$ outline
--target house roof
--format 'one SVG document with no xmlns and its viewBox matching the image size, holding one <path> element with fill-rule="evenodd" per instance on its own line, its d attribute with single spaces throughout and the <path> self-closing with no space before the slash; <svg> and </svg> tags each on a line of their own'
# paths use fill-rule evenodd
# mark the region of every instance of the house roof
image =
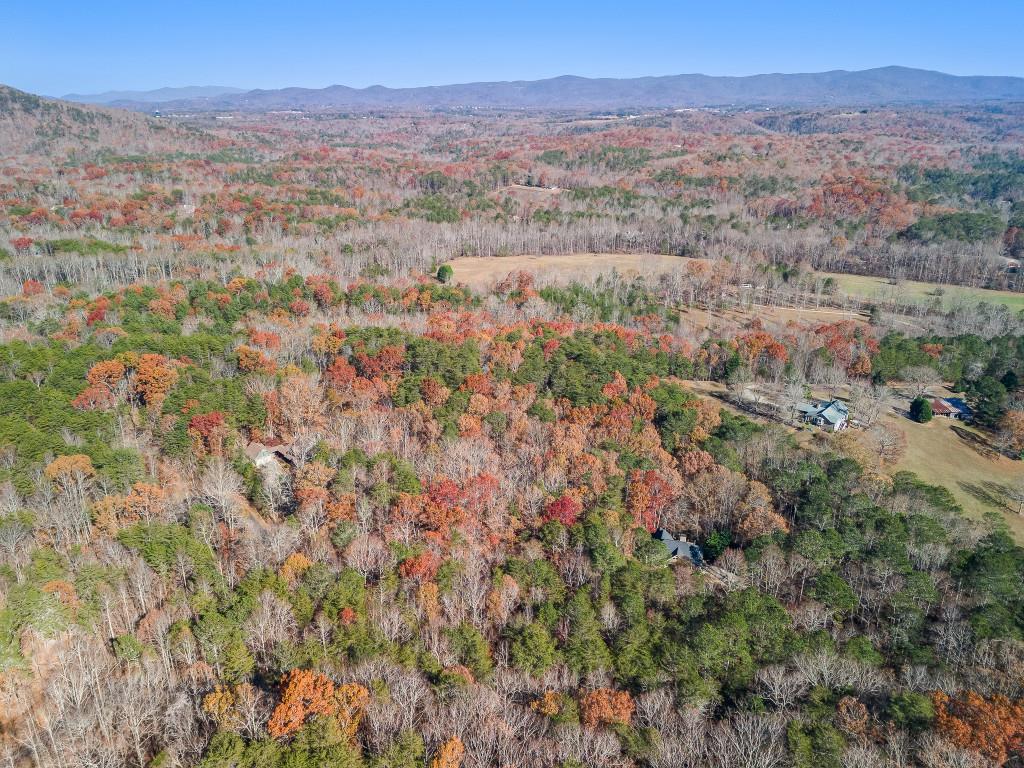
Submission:
<svg viewBox="0 0 1024 768">
<path fill-rule="evenodd" d="M 244 451 L 246 455 L 250 460 L 255 461 L 262 451 L 266 450 L 266 446 L 262 443 L 253 441 L 245 447 Z"/>
<path fill-rule="evenodd" d="M 817 415 L 833 424 L 837 424 L 845 420 L 849 417 L 849 411 L 847 406 L 841 401 L 837 400 L 833 400 L 824 407 Z"/>
<path fill-rule="evenodd" d="M 843 401 L 837 400 L 826 402 L 802 403 L 797 406 L 797 411 L 808 417 L 820 417 L 834 424 L 846 419 L 849 417 L 849 411 L 847 406 Z"/>
<path fill-rule="evenodd" d="M 931 401 L 933 414 L 947 415 L 957 413 L 958 409 L 943 399 L 936 398 Z"/>
<path fill-rule="evenodd" d="M 259 465 L 270 459 L 278 459 L 291 464 L 295 463 L 290 451 L 291 446 L 284 444 L 268 445 L 255 441 L 248 444 L 244 450 L 245 454 L 250 460 Z"/>
<path fill-rule="evenodd" d="M 946 398 L 945 402 L 952 406 L 965 415 L 971 415 L 973 411 L 962 398 L 957 397 L 955 398 Z"/>
<path fill-rule="evenodd" d="M 663 529 L 658 529 L 653 535 L 654 538 L 664 544 L 668 552 L 670 558 L 687 558 L 693 565 L 698 566 L 703 564 L 703 554 L 699 546 L 692 542 L 687 541 L 685 537 L 678 539 L 668 532 Z"/>
</svg>

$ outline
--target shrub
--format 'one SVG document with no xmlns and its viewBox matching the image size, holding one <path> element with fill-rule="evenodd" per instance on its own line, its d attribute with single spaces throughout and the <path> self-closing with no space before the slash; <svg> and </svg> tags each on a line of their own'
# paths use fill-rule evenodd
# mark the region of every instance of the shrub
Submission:
<svg viewBox="0 0 1024 768">
<path fill-rule="evenodd" d="M 113 640 L 113 647 L 115 655 L 118 659 L 124 662 L 131 662 L 138 661 L 142 656 L 143 646 L 135 636 L 130 634 L 126 634 L 118 637 Z"/>
<path fill-rule="evenodd" d="M 919 423 L 926 423 L 932 420 L 933 414 L 931 403 L 929 400 L 921 396 L 917 396 L 911 403 L 909 412 L 912 419 Z"/>
</svg>

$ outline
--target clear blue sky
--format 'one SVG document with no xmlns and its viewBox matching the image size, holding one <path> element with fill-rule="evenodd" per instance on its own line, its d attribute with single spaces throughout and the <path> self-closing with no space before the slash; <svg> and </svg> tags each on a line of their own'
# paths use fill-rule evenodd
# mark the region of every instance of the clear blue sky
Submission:
<svg viewBox="0 0 1024 768">
<path fill-rule="evenodd" d="M 533 79 L 568 74 L 621 77 L 698 72 L 720 75 L 858 69 L 897 64 L 964 74 L 1024 75 L 1024 0 L 859 0 L 757 0 L 670 0 L 469 2 L 463 0 L 365 3 L 300 0 L 269 2 L 64 0 L 0 1 L 0 82 L 44 95 L 208 84 L 272 88 L 288 86 L 324 87 L 329 84 L 411 86 L 484 80 Z"/>
</svg>

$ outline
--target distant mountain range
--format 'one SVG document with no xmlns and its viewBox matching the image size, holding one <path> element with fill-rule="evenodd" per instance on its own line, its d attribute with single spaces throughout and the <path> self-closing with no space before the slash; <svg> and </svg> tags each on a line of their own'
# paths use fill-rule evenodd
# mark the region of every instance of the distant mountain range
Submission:
<svg viewBox="0 0 1024 768">
<path fill-rule="evenodd" d="M 534 81 L 485 82 L 413 88 L 368 87 L 360 89 L 339 85 L 316 89 L 294 87 L 274 90 L 240 90 L 214 86 L 141 92 L 110 92 L 93 96 L 72 95 L 65 98 L 147 111 L 233 111 L 370 109 L 403 108 L 518 108 L 616 110 L 623 109 L 744 106 L 864 106 L 892 104 L 1024 100 L 1024 77 L 957 76 L 931 71 L 893 66 L 878 69 L 800 74 L 768 74 L 738 77 L 709 76 L 698 74 L 621 79 L 566 76 Z"/>
<path fill-rule="evenodd" d="M 63 100 L 81 103 L 105 105 L 123 102 L 145 103 L 147 104 L 180 100 L 205 99 L 246 92 L 247 89 L 223 86 L 187 86 L 185 87 L 167 87 L 145 91 L 138 90 L 108 91 L 96 94 L 68 94 L 61 97 Z"/>
</svg>

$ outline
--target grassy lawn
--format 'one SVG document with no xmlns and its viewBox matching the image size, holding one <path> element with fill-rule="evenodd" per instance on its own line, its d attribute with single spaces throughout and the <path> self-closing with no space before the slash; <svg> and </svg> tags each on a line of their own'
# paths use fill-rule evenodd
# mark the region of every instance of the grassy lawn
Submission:
<svg viewBox="0 0 1024 768">
<path fill-rule="evenodd" d="M 1004 304 L 1013 311 L 1024 310 L 1024 293 L 1016 292 L 991 290 L 924 282 L 906 281 L 898 286 L 892 285 L 884 278 L 836 273 L 818 273 L 823 277 L 831 277 L 835 279 L 841 291 L 847 295 L 872 300 L 880 300 L 900 297 L 928 303 L 940 298 L 946 308 L 961 300 L 974 303 L 982 301 L 995 304 Z M 936 289 L 941 289 L 941 296 L 935 294 Z"/>
<path fill-rule="evenodd" d="M 987 440 L 980 432 L 955 420 L 939 417 L 926 424 L 920 424 L 896 415 L 886 416 L 907 434 L 907 452 L 896 468 L 913 472 L 926 482 L 946 487 L 962 506 L 968 516 L 979 519 L 987 512 L 998 512 L 1003 516 L 1017 541 L 1024 542 L 1024 518 L 1008 508 L 1004 496 L 1004 488 L 1019 480 L 1024 470 L 1024 462 L 1011 460 L 992 451 Z"/>
<path fill-rule="evenodd" d="M 455 282 L 465 284 L 474 289 L 486 289 L 513 271 L 522 270 L 533 273 L 540 283 L 567 283 L 573 280 L 591 280 L 601 273 L 608 273 L 615 269 L 626 279 L 639 275 L 648 277 L 686 268 L 689 263 L 699 260 L 668 255 L 633 253 L 628 254 L 608 253 L 570 253 L 562 254 L 498 256 L 486 257 L 459 257 L 447 262 L 453 269 Z"/>
</svg>

